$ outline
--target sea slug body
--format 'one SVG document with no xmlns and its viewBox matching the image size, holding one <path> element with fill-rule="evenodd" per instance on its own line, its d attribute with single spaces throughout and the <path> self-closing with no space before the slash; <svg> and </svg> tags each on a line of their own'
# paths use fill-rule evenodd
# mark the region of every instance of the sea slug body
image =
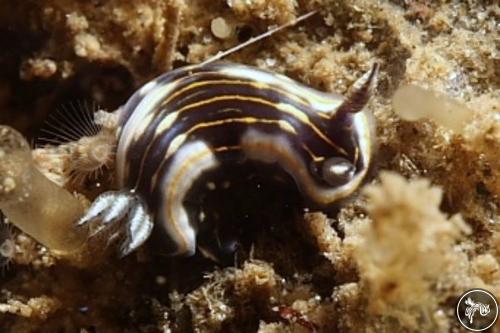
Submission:
<svg viewBox="0 0 500 333">
<path fill-rule="evenodd" d="M 346 98 L 336 94 L 319 92 L 284 76 L 244 65 L 218 62 L 209 64 L 189 66 L 171 71 L 149 82 L 137 91 L 120 110 L 116 159 L 116 174 L 120 191 L 106 192 L 96 199 L 79 224 L 99 223 L 98 232 L 114 222 L 126 220 L 127 234 L 120 250 L 120 255 L 126 255 L 142 244 L 149 236 L 154 225 L 168 237 L 171 255 L 191 255 L 196 252 L 196 223 L 184 205 L 186 195 L 194 183 L 208 171 L 219 170 L 223 173 L 226 166 L 251 161 L 276 165 L 290 175 L 305 199 L 316 207 L 327 207 L 353 193 L 366 177 L 373 156 L 373 132 L 369 113 L 364 108 L 374 87 L 378 68 L 377 64 L 356 82 Z"/>
</svg>

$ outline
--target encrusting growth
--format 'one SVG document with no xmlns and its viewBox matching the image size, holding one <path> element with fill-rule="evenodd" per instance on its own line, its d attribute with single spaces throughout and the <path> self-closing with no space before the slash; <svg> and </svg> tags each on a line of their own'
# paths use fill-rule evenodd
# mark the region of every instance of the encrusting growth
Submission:
<svg viewBox="0 0 500 333">
<path fill-rule="evenodd" d="M 72 185 L 79 186 L 89 179 L 96 179 L 103 174 L 105 170 L 112 168 L 114 158 L 116 122 L 116 114 L 98 110 L 96 111 L 88 110 L 88 105 L 84 104 L 74 111 L 83 115 L 77 116 L 62 116 L 54 117 L 55 121 L 51 123 L 47 122 L 47 128 L 40 132 L 52 135 L 55 139 L 40 137 L 39 141 L 43 144 L 33 151 L 33 157 L 38 168 L 53 181 L 62 186 Z"/>
<path fill-rule="evenodd" d="M 15 243 L 13 237 L 12 229 L 10 225 L 5 222 L 2 215 L 0 213 L 0 271 L 6 270 L 9 266 L 9 265 L 15 254 L 16 249 L 15 248 Z"/>
<path fill-rule="evenodd" d="M 79 200 L 66 190 L 47 179 L 35 166 L 32 159 L 30 147 L 22 135 L 8 126 L 0 126 L 0 208 L 9 221 L 44 245 L 57 252 L 64 254 L 79 250 L 86 240 L 88 231 L 84 228 L 75 228 L 75 223 L 83 213 L 83 207 Z"/>
</svg>

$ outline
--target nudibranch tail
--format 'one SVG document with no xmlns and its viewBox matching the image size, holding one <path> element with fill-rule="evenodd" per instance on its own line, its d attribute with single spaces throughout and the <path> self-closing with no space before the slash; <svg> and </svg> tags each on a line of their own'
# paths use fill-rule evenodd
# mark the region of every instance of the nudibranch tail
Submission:
<svg viewBox="0 0 500 333">
<path fill-rule="evenodd" d="M 77 227 L 84 227 L 89 229 L 89 238 L 104 235 L 108 237 L 108 244 L 114 241 L 121 241 L 118 252 L 120 257 L 125 256 L 145 242 L 149 237 L 153 227 L 153 223 L 141 199 L 136 195 L 127 191 L 110 191 L 102 194 L 96 198 L 91 206 L 83 216 L 77 222 Z"/>
<path fill-rule="evenodd" d="M 339 107 L 336 112 L 340 114 L 351 113 L 356 113 L 362 111 L 365 106 L 369 100 L 376 85 L 377 78 L 379 69 L 379 63 L 374 63 L 371 69 L 358 79 L 352 86 L 345 100 Z"/>
</svg>

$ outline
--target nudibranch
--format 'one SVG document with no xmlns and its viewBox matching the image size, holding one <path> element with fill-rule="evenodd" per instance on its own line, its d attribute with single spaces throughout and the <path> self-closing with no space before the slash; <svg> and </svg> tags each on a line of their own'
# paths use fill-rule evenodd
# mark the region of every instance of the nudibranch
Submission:
<svg viewBox="0 0 500 333">
<path fill-rule="evenodd" d="M 126 234 L 120 246 L 120 255 L 126 255 L 141 245 L 151 234 L 153 226 L 169 240 L 172 255 L 193 255 L 196 250 L 197 221 L 189 213 L 184 203 L 187 193 L 195 182 L 209 171 L 218 170 L 223 173 L 226 166 L 253 161 L 277 166 L 290 175 L 304 198 L 317 207 L 328 207 L 353 193 L 366 177 L 371 164 L 374 146 L 373 128 L 369 113 L 365 108 L 374 88 L 378 69 L 376 64 L 355 83 L 346 98 L 337 94 L 320 92 L 297 82 L 285 76 L 248 66 L 231 63 L 211 63 L 185 67 L 171 71 L 147 83 L 135 93 L 119 111 L 119 127 L 117 132 L 116 173 L 119 190 L 102 193 L 77 224 L 91 227 L 94 235 L 115 225 L 125 226 Z M 115 232 L 110 238 L 119 236 Z"/>
</svg>

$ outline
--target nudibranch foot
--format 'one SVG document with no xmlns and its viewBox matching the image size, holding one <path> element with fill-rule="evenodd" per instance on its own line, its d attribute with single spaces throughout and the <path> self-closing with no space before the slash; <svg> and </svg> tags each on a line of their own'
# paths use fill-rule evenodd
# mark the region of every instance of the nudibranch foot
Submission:
<svg viewBox="0 0 500 333">
<path fill-rule="evenodd" d="M 140 198 L 132 193 L 123 191 L 119 192 L 110 191 L 102 194 L 96 198 L 91 206 L 77 224 L 80 227 L 86 226 L 90 228 L 89 239 L 99 235 L 108 234 L 108 244 L 118 239 L 122 240 L 118 252 L 120 257 L 125 256 L 143 244 L 149 237 L 153 228 L 153 222 L 146 210 Z"/>
</svg>

